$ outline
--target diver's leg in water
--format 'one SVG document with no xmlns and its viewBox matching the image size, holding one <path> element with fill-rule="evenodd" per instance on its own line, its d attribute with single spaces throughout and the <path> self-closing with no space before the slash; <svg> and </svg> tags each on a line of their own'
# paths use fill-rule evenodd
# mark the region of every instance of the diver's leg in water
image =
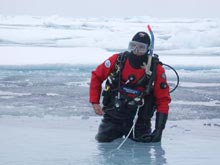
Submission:
<svg viewBox="0 0 220 165">
<path fill-rule="evenodd" d="M 98 132 L 95 138 L 98 142 L 110 142 L 114 140 L 123 136 L 122 128 L 121 130 L 120 128 L 120 124 L 115 123 L 108 119 L 106 119 L 105 116 L 101 123 L 99 127 Z"/>
</svg>

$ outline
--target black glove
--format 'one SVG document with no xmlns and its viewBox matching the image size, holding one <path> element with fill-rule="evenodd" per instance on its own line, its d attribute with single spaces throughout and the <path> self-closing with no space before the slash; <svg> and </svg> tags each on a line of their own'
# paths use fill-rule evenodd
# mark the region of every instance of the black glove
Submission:
<svg viewBox="0 0 220 165">
<path fill-rule="evenodd" d="M 150 134 L 145 134 L 140 137 L 137 139 L 135 139 L 135 141 L 148 143 L 153 142 L 159 142 L 161 141 L 162 133 L 162 132 L 165 127 L 165 126 L 167 119 L 168 115 L 163 113 L 157 112 L 156 115 L 156 119 L 155 130 Z"/>
<path fill-rule="evenodd" d="M 160 140 L 161 142 L 162 132 L 165 127 L 166 121 L 167 121 L 168 115 L 163 113 L 157 112 L 156 115 L 156 122 L 155 129 L 152 134 L 152 142 L 160 142 Z"/>
</svg>

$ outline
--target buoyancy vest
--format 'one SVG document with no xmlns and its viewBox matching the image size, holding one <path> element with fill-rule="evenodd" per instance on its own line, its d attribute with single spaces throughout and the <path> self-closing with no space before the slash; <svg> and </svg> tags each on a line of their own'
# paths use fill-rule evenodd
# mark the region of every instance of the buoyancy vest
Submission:
<svg viewBox="0 0 220 165">
<path fill-rule="evenodd" d="M 137 105 L 141 104 L 143 98 L 148 98 L 147 102 L 151 101 L 151 103 L 146 103 L 152 105 L 153 105 L 153 87 L 156 71 L 156 67 L 159 62 L 158 56 L 155 54 L 153 57 L 150 70 L 151 70 L 152 74 L 150 76 L 146 74 L 144 69 L 133 69 L 134 73 L 138 72 L 138 74 L 137 78 L 135 77 L 137 74 L 136 75 L 131 73 L 125 73 L 128 71 L 124 70 L 125 64 L 127 68 L 128 67 L 129 67 L 129 60 L 127 60 L 129 55 L 129 52 L 125 52 L 119 54 L 116 62 L 114 71 L 108 76 L 105 86 L 105 89 L 102 94 L 103 96 L 103 105 L 109 107 L 113 106 L 117 108 L 115 109 L 120 109 L 121 105 L 122 104 L 126 104 L 129 106 L 137 107 Z"/>
</svg>

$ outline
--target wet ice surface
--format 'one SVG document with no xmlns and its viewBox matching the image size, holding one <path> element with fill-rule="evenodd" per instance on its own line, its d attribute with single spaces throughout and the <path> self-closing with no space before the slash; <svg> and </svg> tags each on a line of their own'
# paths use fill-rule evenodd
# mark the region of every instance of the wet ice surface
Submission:
<svg viewBox="0 0 220 165">
<path fill-rule="evenodd" d="M 71 165 L 80 164 L 84 165 L 91 164 L 121 165 L 144 164 L 193 164 L 217 164 L 220 160 L 219 156 L 220 152 L 219 148 L 220 128 L 220 119 L 206 120 L 191 120 L 169 121 L 165 130 L 163 139 L 161 143 L 151 144 L 138 143 L 128 140 L 124 144 L 119 150 L 116 149 L 122 141 L 122 139 L 115 140 L 111 143 L 97 143 L 94 138 L 95 134 L 97 130 L 97 126 L 100 121 L 101 117 L 91 117 L 83 120 L 81 117 L 46 117 L 42 118 L 34 117 L 1 117 L 0 131 L 4 132 L 0 137 L 1 144 L 0 153 L 1 165 L 7 164 L 12 165 L 22 165 L 26 164 L 35 165 L 39 164 L 46 165 Z"/>
</svg>

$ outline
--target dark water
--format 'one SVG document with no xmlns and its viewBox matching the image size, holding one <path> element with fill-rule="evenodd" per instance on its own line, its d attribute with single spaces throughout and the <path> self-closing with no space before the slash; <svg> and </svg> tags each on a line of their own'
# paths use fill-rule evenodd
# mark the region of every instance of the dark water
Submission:
<svg viewBox="0 0 220 165">
<path fill-rule="evenodd" d="M 2 67 L 0 71 L 0 91 L 1 95 L 0 108 L 0 115 L 20 115 L 37 116 L 52 115 L 63 116 L 82 115 L 86 115 L 90 112 L 90 108 L 88 102 L 88 91 L 89 81 L 91 66 L 87 67 L 81 66 L 54 66 L 26 66 Z"/>
<path fill-rule="evenodd" d="M 40 65 L 38 66 L 0 66 L 0 115 L 27 116 L 35 116 L 42 117 L 47 115 L 58 116 L 91 116 L 95 115 L 92 110 L 90 105 L 88 102 L 89 82 L 91 70 L 97 66 L 71 65 Z M 219 68 L 184 68 L 176 66 L 180 77 L 180 85 L 175 92 L 171 93 L 172 101 L 170 105 L 170 115 L 169 119 L 173 120 L 184 119 L 195 119 L 220 118 L 220 72 Z M 176 82 L 176 78 L 173 72 L 167 68 L 167 75 L 171 88 L 173 88 Z"/>
</svg>

